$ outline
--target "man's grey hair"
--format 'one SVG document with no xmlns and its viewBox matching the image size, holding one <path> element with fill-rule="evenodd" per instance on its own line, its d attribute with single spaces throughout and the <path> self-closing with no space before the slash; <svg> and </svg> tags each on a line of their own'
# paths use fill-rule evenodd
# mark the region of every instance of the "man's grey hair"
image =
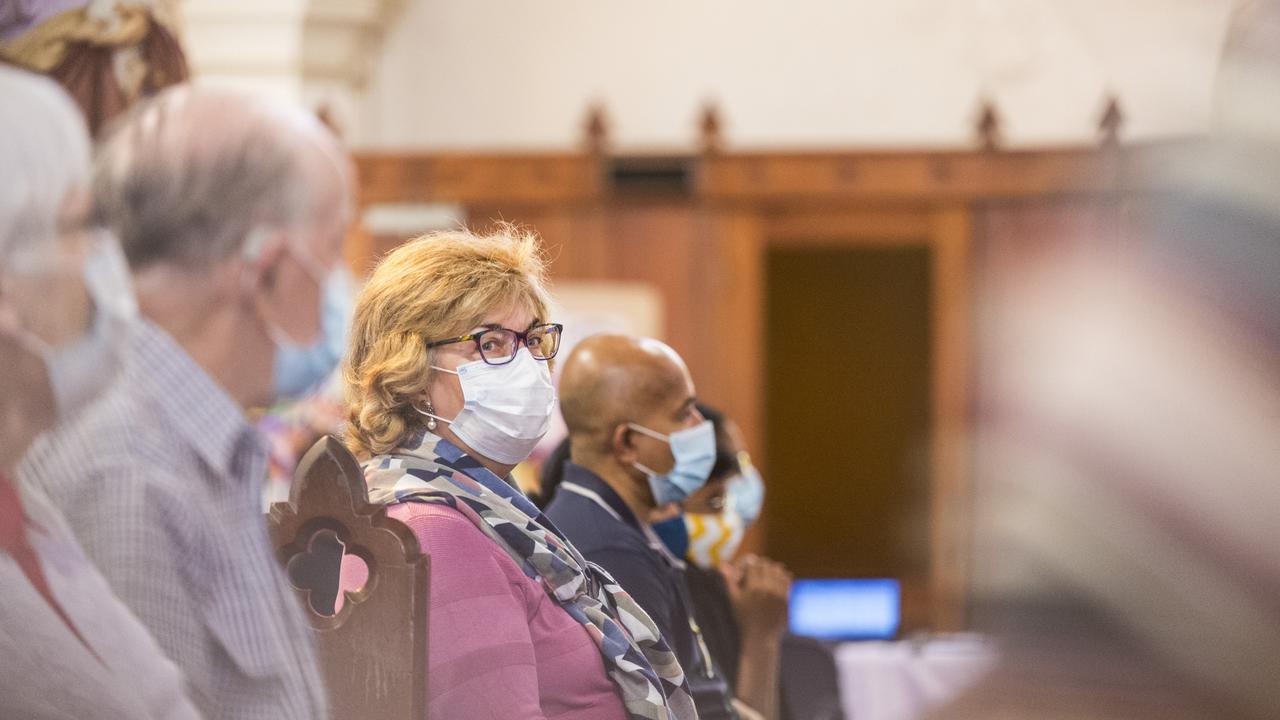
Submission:
<svg viewBox="0 0 1280 720">
<path fill-rule="evenodd" d="M 98 219 L 117 234 L 134 271 L 159 263 L 191 271 L 203 271 L 239 253 L 253 230 L 263 227 L 297 233 L 336 217 L 337 208 L 349 201 L 348 165 L 336 140 L 311 114 L 302 109 L 229 88 L 185 85 L 171 88 L 137 107 L 112 128 L 99 151 L 93 174 L 94 207 Z"/>
<path fill-rule="evenodd" d="M 75 192 L 88 190 L 90 167 L 90 141 L 83 115 L 61 88 L 48 79 L 14 68 L 0 65 L 0 156 L 0 257 L 7 257 L 14 251 L 52 240 L 58 231 L 58 222 L 66 201 Z"/>
</svg>

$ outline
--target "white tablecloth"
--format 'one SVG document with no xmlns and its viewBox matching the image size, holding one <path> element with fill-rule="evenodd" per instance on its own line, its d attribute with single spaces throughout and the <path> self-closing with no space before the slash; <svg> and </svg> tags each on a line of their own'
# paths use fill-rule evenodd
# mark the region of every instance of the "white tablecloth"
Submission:
<svg viewBox="0 0 1280 720">
<path fill-rule="evenodd" d="M 974 634 L 938 637 L 920 641 L 874 642 L 851 642 L 840 645 L 835 652 L 842 702 L 847 720 L 911 720 L 952 699 L 980 678 L 996 661 L 996 651 L 991 643 Z"/>
</svg>

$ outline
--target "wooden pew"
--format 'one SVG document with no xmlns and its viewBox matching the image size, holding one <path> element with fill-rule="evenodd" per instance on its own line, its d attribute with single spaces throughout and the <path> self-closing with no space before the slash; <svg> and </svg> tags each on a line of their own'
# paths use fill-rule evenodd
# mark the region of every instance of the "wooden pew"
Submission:
<svg viewBox="0 0 1280 720">
<path fill-rule="evenodd" d="M 385 507 L 370 504 L 361 469 L 353 456 L 333 437 L 323 437 L 302 457 L 287 502 L 274 503 L 267 518 L 273 543 L 315 633 L 317 653 L 328 692 L 333 720 L 381 719 L 394 720 L 426 719 L 429 563 L 408 526 L 386 516 Z M 339 571 L 346 553 L 346 564 L 367 565 L 368 575 L 362 587 L 345 589 L 339 601 Z"/>
</svg>

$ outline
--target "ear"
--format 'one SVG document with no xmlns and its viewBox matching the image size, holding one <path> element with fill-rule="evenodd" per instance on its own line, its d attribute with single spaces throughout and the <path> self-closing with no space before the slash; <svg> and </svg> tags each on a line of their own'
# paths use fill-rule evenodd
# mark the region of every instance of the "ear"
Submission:
<svg viewBox="0 0 1280 720">
<path fill-rule="evenodd" d="M 609 438 L 609 446 L 612 453 L 622 465 L 629 465 L 636 460 L 637 456 L 633 440 L 633 431 L 624 423 L 615 426 Z"/>
<path fill-rule="evenodd" d="M 17 311 L 13 304 L 9 301 L 2 288 L 0 288 L 0 335 L 15 338 L 22 332 L 22 323 Z"/>
<path fill-rule="evenodd" d="M 285 252 L 287 239 L 282 231 L 264 226 L 254 226 L 245 239 L 240 256 L 243 262 L 242 276 L 244 284 L 254 288 L 263 287 L 269 288 L 274 285 L 276 268 Z"/>
<path fill-rule="evenodd" d="M 434 369 L 436 348 L 429 348 L 426 350 L 427 356 L 427 362 L 425 370 L 425 378 L 422 391 L 417 395 L 423 400 L 429 400 L 432 388 L 442 374 L 438 371 Z"/>
</svg>

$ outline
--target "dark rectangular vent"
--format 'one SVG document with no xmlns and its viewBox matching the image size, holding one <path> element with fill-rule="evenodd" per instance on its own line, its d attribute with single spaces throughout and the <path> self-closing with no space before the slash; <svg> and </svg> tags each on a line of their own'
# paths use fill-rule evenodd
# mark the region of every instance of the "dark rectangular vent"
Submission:
<svg viewBox="0 0 1280 720">
<path fill-rule="evenodd" d="M 608 166 L 608 178 L 612 192 L 618 195 L 691 195 L 694 189 L 694 160 L 689 157 L 665 157 L 644 156 L 640 157 L 619 157 L 611 159 Z"/>
</svg>

